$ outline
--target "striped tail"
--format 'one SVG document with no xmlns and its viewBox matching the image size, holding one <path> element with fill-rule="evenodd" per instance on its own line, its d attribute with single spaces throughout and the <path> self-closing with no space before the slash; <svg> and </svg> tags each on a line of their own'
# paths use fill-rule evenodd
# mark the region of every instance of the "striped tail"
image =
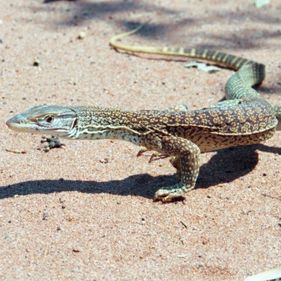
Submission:
<svg viewBox="0 0 281 281">
<path fill-rule="evenodd" d="M 141 29 L 144 25 L 144 23 L 133 30 L 128 32 L 116 35 L 111 38 L 109 43 L 112 47 L 118 51 L 122 51 L 131 53 L 135 54 L 139 53 L 169 56 L 178 57 L 195 58 L 208 61 L 213 62 L 230 69 L 234 70 L 238 70 L 244 65 L 249 64 L 253 64 L 258 65 L 258 69 L 264 68 L 264 65 L 255 62 L 238 56 L 232 55 L 222 52 L 213 50 L 192 48 L 172 47 L 161 47 L 141 46 L 137 46 L 124 44 L 119 42 L 121 38 L 122 39 L 135 33 Z"/>
<path fill-rule="evenodd" d="M 143 27 L 143 24 L 131 31 L 113 36 L 110 40 L 110 45 L 118 51 L 122 51 L 134 54 L 141 54 L 139 53 L 148 54 L 161 55 L 175 57 L 179 57 L 194 58 L 202 60 L 206 60 L 230 69 L 237 71 L 228 81 L 226 85 L 226 99 L 257 98 L 261 96 L 251 87 L 261 84 L 265 77 L 265 67 L 264 65 L 238 56 L 232 55 L 218 51 L 208 50 L 209 49 L 186 48 L 164 47 L 138 46 L 124 44 L 119 42 L 122 38 L 132 35 Z"/>
</svg>

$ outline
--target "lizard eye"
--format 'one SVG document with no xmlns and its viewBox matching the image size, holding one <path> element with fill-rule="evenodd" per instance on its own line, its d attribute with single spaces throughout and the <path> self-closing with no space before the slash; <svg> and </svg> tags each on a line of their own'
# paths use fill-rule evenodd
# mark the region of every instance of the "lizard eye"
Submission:
<svg viewBox="0 0 281 281">
<path fill-rule="evenodd" d="M 50 123 L 54 120 L 53 116 L 47 116 L 44 118 L 46 122 Z"/>
</svg>

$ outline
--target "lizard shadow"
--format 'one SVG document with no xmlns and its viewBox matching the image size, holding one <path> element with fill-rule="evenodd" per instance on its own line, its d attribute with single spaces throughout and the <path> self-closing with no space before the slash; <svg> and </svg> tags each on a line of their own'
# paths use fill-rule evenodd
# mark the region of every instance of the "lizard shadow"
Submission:
<svg viewBox="0 0 281 281">
<path fill-rule="evenodd" d="M 258 162 L 258 154 L 256 150 L 258 146 L 252 145 L 253 146 L 244 147 L 230 148 L 217 151 L 210 159 L 206 164 L 201 165 L 200 169 L 200 173 L 197 182 L 196 188 L 206 188 L 223 183 L 227 183 L 232 181 L 249 173 L 254 169 Z"/>
<path fill-rule="evenodd" d="M 12 197 L 18 195 L 41 194 L 47 194 L 56 192 L 75 191 L 90 193 L 106 193 L 127 196 L 140 196 L 151 199 L 157 189 L 163 186 L 169 185 L 176 182 L 176 177 L 171 175 L 165 176 L 152 176 L 148 174 L 137 174 L 121 180 L 114 180 L 106 182 L 67 180 L 38 180 L 22 182 L 0 187 L 0 199 Z M 274 148 L 263 145 L 255 145 L 247 147 L 232 148 L 219 151 L 205 164 L 201 165 L 200 174 L 195 188 L 207 188 L 222 183 L 230 182 L 250 172 L 255 167 L 258 162 L 258 156 L 257 149 L 273 153 L 281 154 L 281 148 Z"/>
<path fill-rule="evenodd" d="M 223 183 L 227 183 L 232 181 L 249 173 L 254 169 L 258 162 L 258 151 L 268 152 L 269 153 L 281 155 L 281 148 L 277 147 L 273 147 L 262 144 L 258 144 L 256 145 L 244 146 L 219 150 L 207 163 L 202 165 L 200 169 L 200 173 L 197 181 L 196 188 L 206 188 Z"/>
</svg>

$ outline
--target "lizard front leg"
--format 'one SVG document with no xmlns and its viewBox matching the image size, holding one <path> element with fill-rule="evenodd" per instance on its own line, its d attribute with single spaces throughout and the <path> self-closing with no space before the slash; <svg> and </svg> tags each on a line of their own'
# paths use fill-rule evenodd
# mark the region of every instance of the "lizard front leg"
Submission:
<svg viewBox="0 0 281 281">
<path fill-rule="evenodd" d="M 41 144 L 46 143 L 42 148 L 39 148 L 39 150 L 43 150 L 45 152 L 49 152 L 51 149 L 56 148 L 60 148 L 64 146 L 63 142 L 62 144 L 59 138 L 55 136 L 48 137 L 42 136 L 41 143 Z"/>
<path fill-rule="evenodd" d="M 161 141 L 161 150 L 164 154 L 174 156 L 174 161 L 172 161 L 173 166 L 177 169 L 177 174 L 179 177 L 179 182 L 173 186 L 167 187 L 162 188 L 157 191 L 154 198 L 156 201 L 169 202 L 176 200 L 183 199 L 185 193 L 195 187 L 196 180 L 198 176 L 199 168 L 199 158 L 200 150 L 197 145 L 193 143 L 189 140 L 179 137 L 171 136 L 164 136 Z"/>
</svg>

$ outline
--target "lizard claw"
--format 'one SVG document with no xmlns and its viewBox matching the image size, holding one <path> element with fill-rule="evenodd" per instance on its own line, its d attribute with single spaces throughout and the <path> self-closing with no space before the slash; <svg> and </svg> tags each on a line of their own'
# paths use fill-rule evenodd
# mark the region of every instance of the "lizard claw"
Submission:
<svg viewBox="0 0 281 281">
<path fill-rule="evenodd" d="M 145 152 L 150 151 L 146 148 L 141 148 L 138 152 L 136 156 L 138 157 L 142 156 Z"/>
<path fill-rule="evenodd" d="M 159 159 L 164 159 L 168 157 L 170 157 L 164 154 L 153 153 L 150 157 L 149 162 L 150 163 L 154 161 L 161 160 Z"/>
<path fill-rule="evenodd" d="M 154 161 L 155 161 L 169 157 L 169 156 L 162 154 L 156 153 L 152 153 L 148 162 L 150 163 Z M 142 150 L 141 148 L 137 154 L 137 158 L 138 157 L 142 156 L 145 152 L 149 151 L 149 149 L 143 148 Z"/>
</svg>

